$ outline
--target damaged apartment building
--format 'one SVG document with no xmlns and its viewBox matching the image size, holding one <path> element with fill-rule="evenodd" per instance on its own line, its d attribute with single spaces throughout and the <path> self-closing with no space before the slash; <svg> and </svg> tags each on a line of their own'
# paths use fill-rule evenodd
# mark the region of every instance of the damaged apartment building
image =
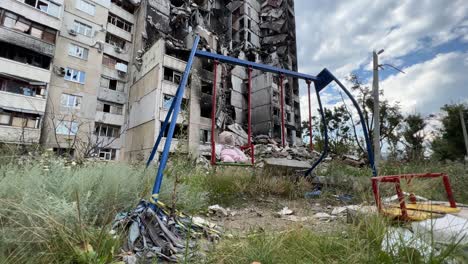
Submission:
<svg viewBox="0 0 468 264">
<path fill-rule="evenodd" d="M 243 1 L 209 0 L 1 0 L 0 5 L 0 40 L 2 47 L 0 54 L 0 141 L 8 143 L 41 143 L 57 152 L 108 159 L 137 161 L 146 159 L 155 141 L 182 76 L 190 49 L 197 33 L 201 38 L 199 48 L 212 52 L 293 70 L 297 70 L 294 4 L 292 0 L 247 0 Z M 197 153 L 200 145 L 210 145 L 212 91 L 213 81 L 217 84 L 216 133 L 222 132 L 229 125 L 236 123 L 247 129 L 247 68 L 220 63 L 217 67 L 217 79 L 213 80 L 214 62 L 206 59 L 195 59 L 177 123 L 173 148 Z M 279 75 L 252 70 L 252 131 L 254 135 L 263 134 L 276 138 L 281 137 Z M 300 143 L 299 85 L 293 78 L 283 78 L 287 143 L 291 145 Z"/>
</svg>

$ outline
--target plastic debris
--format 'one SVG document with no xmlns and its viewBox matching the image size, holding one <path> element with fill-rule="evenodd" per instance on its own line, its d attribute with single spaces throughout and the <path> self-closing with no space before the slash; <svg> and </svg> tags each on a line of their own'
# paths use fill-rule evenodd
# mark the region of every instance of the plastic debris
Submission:
<svg viewBox="0 0 468 264">
<path fill-rule="evenodd" d="M 288 215 L 292 215 L 294 213 L 293 210 L 289 209 L 288 207 L 284 207 L 283 209 L 278 212 L 277 211 L 277 215 L 282 216 Z"/>
<path fill-rule="evenodd" d="M 438 254 L 430 245 L 425 242 L 419 237 L 413 234 L 410 230 L 403 228 L 389 228 L 383 239 L 382 244 L 382 250 L 395 256 L 398 256 L 401 251 L 407 248 L 417 249 L 426 262 L 428 261 L 431 255 L 431 253 L 435 253 L 436 256 Z"/>
<path fill-rule="evenodd" d="M 228 210 L 226 210 L 226 209 L 222 207 L 217 204 L 215 205 L 209 206 L 208 209 L 210 212 L 210 213 L 219 214 L 219 213 L 223 215 L 221 216 L 228 216 Z"/>
</svg>

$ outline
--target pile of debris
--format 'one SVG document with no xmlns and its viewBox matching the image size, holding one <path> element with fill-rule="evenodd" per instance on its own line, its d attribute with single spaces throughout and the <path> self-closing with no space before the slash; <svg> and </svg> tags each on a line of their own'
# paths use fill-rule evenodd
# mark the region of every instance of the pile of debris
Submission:
<svg viewBox="0 0 468 264">
<path fill-rule="evenodd" d="M 149 202 L 142 200 L 134 210 L 128 213 L 121 213 L 117 215 L 114 221 L 112 232 L 119 230 L 126 232 L 128 239 L 126 239 L 122 247 L 126 254 L 125 259 L 131 257 L 137 263 L 145 263 L 152 262 L 157 259 L 173 262 L 179 262 L 186 261 L 194 257 L 196 253 L 196 240 L 203 238 L 211 242 L 219 240 L 221 232 L 217 226 L 199 217 L 191 217 L 176 211 L 171 214 L 171 210 L 162 203 L 158 201 L 154 211 Z"/>
</svg>

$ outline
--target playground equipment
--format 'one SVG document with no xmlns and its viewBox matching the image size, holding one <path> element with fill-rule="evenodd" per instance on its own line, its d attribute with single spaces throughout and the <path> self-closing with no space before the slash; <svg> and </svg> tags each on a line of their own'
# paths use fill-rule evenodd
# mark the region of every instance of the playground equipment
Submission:
<svg viewBox="0 0 468 264">
<path fill-rule="evenodd" d="M 251 73 L 252 69 L 278 74 L 280 79 L 281 129 L 281 141 L 284 146 L 285 142 L 285 126 L 284 115 L 283 78 L 287 76 L 305 80 L 309 88 L 309 98 L 310 96 L 310 84 L 313 83 L 315 87 L 322 122 L 325 123 L 325 117 L 320 96 L 320 92 L 333 81 L 341 88 L 350 99 L 355 107 L 359 115 L 366 143 L 366 147 L 369 161 L 374 177 L 377 173 L 374 163 L 370 140 L 362 112 L 357 102 L 341 82 L 326 69 L 324 69 L 316 76 L 306 74 L 262 64 L 200 50 L 198 50 L 199 36 L 196 36 L 181 80 L 174 99 L 170 107 L 157 139 L 150 154 L 146 165 L 149 166 L 153 160 L 163 136 L 163 132 L 169 126 L 164 147 L 162 151 L 150 202 L 157 204 L 160 189 L 163 177 L 163 173 L 169 156 L 169 152 L 182 99 L 192 65 L 195 56 L 201 58 L 210 59 L 214 60 L 215 66 L 220 62 L 247 67 L 249 70 L 248 93 L 248 144 L 242 148 L 250 148 L 252 156 L 250 165 L 254 164 L 254 159 L 253 146 L 251 140 L 251 101 L 250 97 L 251 91 Z M 213 100 L 211 141 L 212 145 L 212 164 L 216 166 L 215 155 L 215 142 L 214 142 L 216 99 L 216 82 L 213 82 Z M 324 132 L 325 144 L 324 149 L 319 159 L 305 172 L 305 176 L 309 176 L 319 163 L 324 159 L 328 152 L 328 134 L 326 130 Z M 309 110 L 309 120 L 311 120 L 311 113 Z M 216 66 L 214 72 L 216 79 Z"/>
<path fill-rule="evenodd" d="M 149 166 L 155 155 L 164 133 L 169 123 L 169 129 L 166 138 L 165 144 L 161 155 L 156 177 L 150 201 L 154 209 L 157 207 L 158 198 L 163 177 L 163 173 L 169 156 L 169 152 L 182 99 L 192 65 L 195 56 L 201 58 L 214 60 L 214 80 L 216 80 L 217 70 L 217 66 L 219 62 L 242 66 L 248 68 L 248 144 L 241 147 L 244 149 L 250 148 L 251 152 L 251 162 L 249 166 L 254 165 L 254 147 L 251 141 L 252 132 L 251 127 L 251 73 L 253 69 L 274 73 L 279 75 L 281 115 L 281 142 L 284 147 L 285 143 L 285 126 L 284 113 L 283 78 L 286 76 L 304 80 L 308 86 L 309 109 L 309 121 L 311 121 L 310 94 L 311 84 L 314 84 L 317 99 L 322 123 L 326 124 L 320 93 L 327 86 L 334 81 L 337 85 L 348 97 L 352 102 L 359 116 L 366 145 L 367 154 L 373 177 L 374 196 L 379 210 L 383 211 L 381 205 L 378 187 L 378 182 L 396 182 L 398 196 L 401 196 L 400 179 L 410 180 L 416 177 L 434 177 L 435 173 L 431 176 L 399 175 L 377 177 L 377 170 L 374 164 L 374 158 L 367 126 L 362 112 L 359 105 L 353 96 L 339 80 L 329 71 L 325 68 L 316 76 L 306 74 L 262 64 L 200 50 L 198 50 L 199 36 L 196 36 L 180 83 L 173 101 L 170 107 L 157 139 L 147 162 L 147 166 Z M 216 102 L 216 81 L 213 82 L 212 102 L 211 147 L 212 154 L 211 161 L 212 165 L 217 165 L 215 151 L 215 124 Z M 316 167 L 321 163 L 328 153 L 328 133 L 326 129 L 324 131 L 324 148 L 320 156 L 309 169 L 305 172 L 305 176 L 309 176 Z M 452 195 L 450 185 L 446 176 L 438 175 L 443 177 L 451 207 L 456 209 L 456 205 Z M 397 212 L 404 218 L 408 218 L 407 207 L 405 208 L 404 197 L 400 199 L 400 210 Z M 308 131 L 312 134 L 311 122 Z M 414 210 L 425 210 L 420 208 Z M 311 143 L 310 148 L 314 147 Z"/>
</svg>

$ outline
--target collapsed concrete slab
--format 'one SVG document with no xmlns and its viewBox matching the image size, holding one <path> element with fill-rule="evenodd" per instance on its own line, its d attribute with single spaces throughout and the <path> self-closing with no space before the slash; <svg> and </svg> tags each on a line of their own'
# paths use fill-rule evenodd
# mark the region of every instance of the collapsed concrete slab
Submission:
<svg viewBox="0 0 468 264">
<path fill-rule="evenodd" d="M 293 160 L 292 160 L 285 158 L 266 158 L 268 159 L 264 159 L 265 165 L 269 166 L 278 167 L 288 168 L 297 169 L 305 169 L 310 168 L 311 164 L 305 161 Z"/>
</svg>

